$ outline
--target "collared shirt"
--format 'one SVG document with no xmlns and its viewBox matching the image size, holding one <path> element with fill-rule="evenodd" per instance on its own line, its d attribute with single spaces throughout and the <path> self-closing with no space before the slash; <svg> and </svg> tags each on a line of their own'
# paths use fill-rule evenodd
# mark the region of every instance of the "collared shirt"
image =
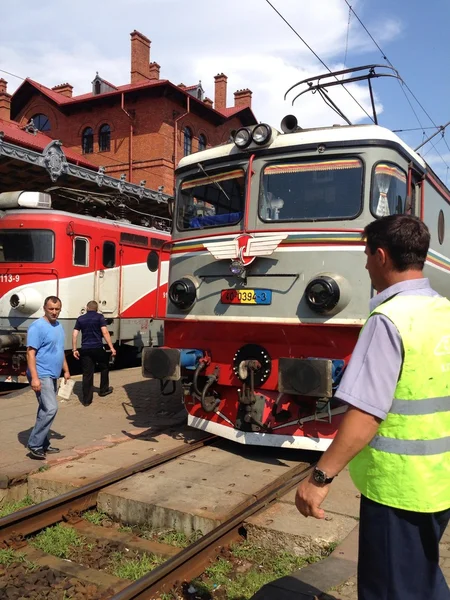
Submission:
<svg viewBox="0 0 450 600">
<path fill-rule="evenodd" d="M 403 360 L 403 349 L 401 337 L 397 329 L 390 319 L 380 314 L 374 314 L 365 324 L 343 376 L 336 394 L 337 398 L 376 417 L 384 420 L 390 410 L 401 369 Z M 431 287 L 427 278 L 402 281 L 393 285 L 371 299 L 370 304 L 370 312 L 391 298 L 396 295 L 439 296 Z"/>
<path fill-rule="evenodd" d="M 74 327 L 74 329 L 82 332 L 82 340 L 81 349 L 103 348 L 103 336 L 101 328 L 108 325 L 103 315 L 97 311 L 89 310 L 83 315 L 78 317 Z"/>
</svg>

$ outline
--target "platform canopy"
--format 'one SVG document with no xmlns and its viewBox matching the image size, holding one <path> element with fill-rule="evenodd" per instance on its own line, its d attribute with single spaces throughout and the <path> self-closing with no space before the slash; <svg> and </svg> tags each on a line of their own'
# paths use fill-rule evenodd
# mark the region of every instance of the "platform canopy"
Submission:
<svg viewBox="0 0 450 600">
<path fill-rule="evenodd" d="M 86 211 L 88 205 L 95 206 L 99 214 L 102 207 L 108 207 L 110 217 L 120 207 L 118 214 L 124 218 L 137 215 L 129 221 L 145 221 L 145 215 L 169 218 L 168 205 L 172 197 L 163 193 L 162 189 L 154 190 L 145 187 L 144 181 L 139 185 L 125 181 L 125 174 L 118 179 L 107 175 L 103 167 L 96 167 L 90 163 L 81 155 L 63 146 L 60 141 L 52 139 L 38 131 L 22 129 L 17 123 L 0 120 L 0 192 L 24 190 L 48 192 L 59 200 L 57 208 L 74 212 Z M 71 200 L 76 203 L 76 209 L 72 210 L 70 204 Z"/>
</svg>

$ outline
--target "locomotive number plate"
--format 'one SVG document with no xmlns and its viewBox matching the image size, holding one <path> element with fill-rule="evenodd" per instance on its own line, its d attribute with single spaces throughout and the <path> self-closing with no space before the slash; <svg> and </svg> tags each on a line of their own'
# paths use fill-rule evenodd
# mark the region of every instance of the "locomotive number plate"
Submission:
<svg viewBox="0 0 450 600">
<path fill-rule="evenodd" d="M 272 300 L 272 291 L 267 289 L 250 289 L 240 290 L 230 289 L 221 291 L 221 302 L 225 304 L 239 304 L 262 305 L 270 305 Z"/>
</svg>

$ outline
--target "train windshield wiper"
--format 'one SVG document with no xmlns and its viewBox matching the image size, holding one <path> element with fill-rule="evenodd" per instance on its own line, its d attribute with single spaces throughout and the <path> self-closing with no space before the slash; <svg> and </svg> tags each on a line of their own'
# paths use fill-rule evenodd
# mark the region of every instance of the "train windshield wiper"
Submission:
<svg viewBox="0 0 450 600">
<path fill-rule="evenodd" d="M 231 199 L 225 191 L 218 181 L 217 181 L 209 174 L 207 172 L 204 168 L 201 163 L 197 163 L 197 165 L 206 176 L 210 182 L 214 184 L 223 194 L 230 203 L 230 207 L 231 205 Z"/>
</svg>

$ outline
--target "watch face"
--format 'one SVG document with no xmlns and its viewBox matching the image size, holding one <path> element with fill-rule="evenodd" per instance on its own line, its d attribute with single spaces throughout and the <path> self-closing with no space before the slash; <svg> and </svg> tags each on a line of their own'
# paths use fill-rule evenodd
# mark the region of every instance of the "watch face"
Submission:
<svg viewBox="0 0 450 600">
<path fill-rule="evenodd" d="M 313 476 L 314 480 L 318 483 L 325 483 L 326 479 L 326 474 L 322 471 L 318 469 L 316 469 L 315 471 L 314 469 Z"/>
</svg>

